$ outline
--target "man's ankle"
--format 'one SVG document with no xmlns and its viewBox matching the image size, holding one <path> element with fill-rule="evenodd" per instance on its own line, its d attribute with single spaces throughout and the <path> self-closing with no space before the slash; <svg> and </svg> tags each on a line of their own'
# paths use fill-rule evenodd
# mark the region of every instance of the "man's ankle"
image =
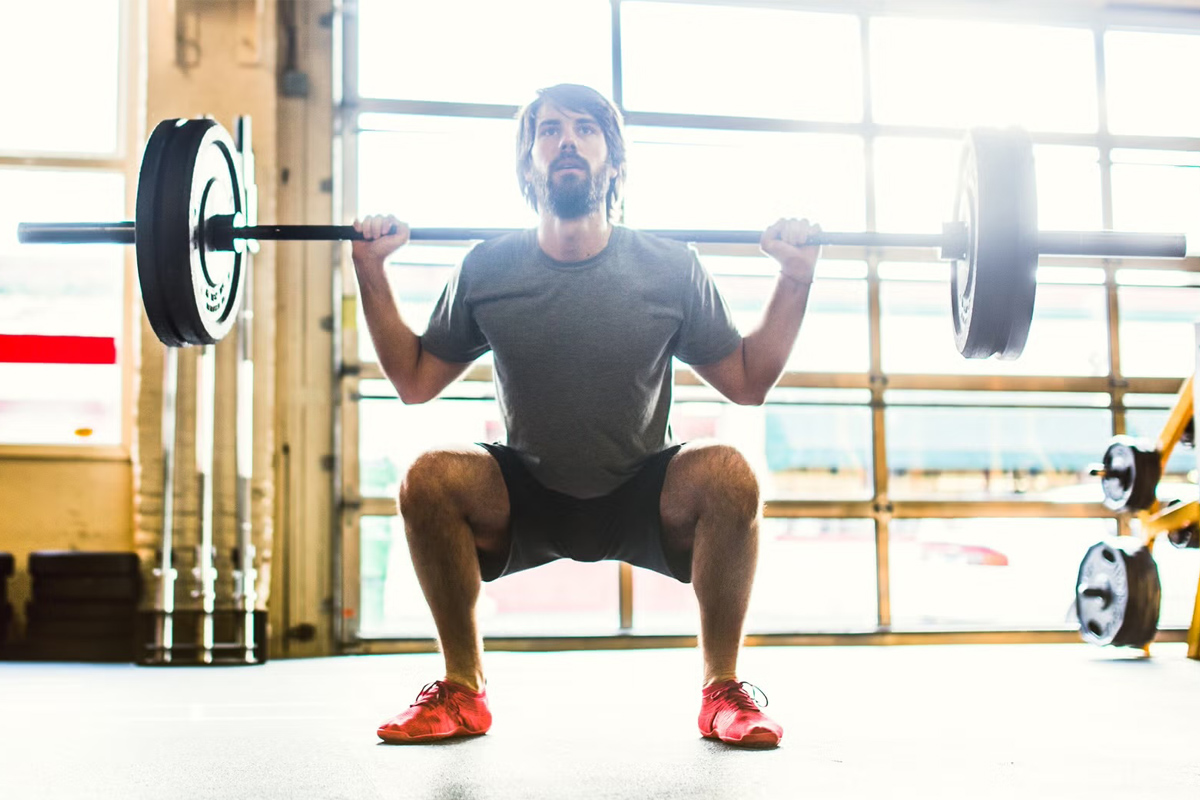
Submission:
<svg viewBox="0 0 1200 800">
<path fill-rule="evenodd" d="M 486 680 L 481 673 L 472 674 L 454 673 L 447 671 L 444 680 L 467 688 L 476 693 L 481 692 L 486 684 Z"/>
</svg>

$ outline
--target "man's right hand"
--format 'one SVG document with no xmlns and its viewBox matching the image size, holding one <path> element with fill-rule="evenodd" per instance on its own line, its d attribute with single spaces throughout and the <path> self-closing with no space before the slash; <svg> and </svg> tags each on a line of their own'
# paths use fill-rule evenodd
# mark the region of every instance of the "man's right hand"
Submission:
<svg viewBox="0 0 1200 800">
<path fill-rule="evenodd" d="M 391 215 L 370 215 L 361 220 L 355 220 L 353 227 L 363 234 L 363 240 L 352 240 L 352 257 L 355 265 L 359 267 L 371 265 L 382 266 L 388 256 L 409 241 L 410 230 L 408 225 Z"/>
</svg>

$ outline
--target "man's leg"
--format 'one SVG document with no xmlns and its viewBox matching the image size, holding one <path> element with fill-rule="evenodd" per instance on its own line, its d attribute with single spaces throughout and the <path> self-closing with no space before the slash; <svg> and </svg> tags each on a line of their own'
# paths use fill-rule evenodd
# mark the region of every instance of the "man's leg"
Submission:
<svg viewBox="0 0 1200 800">
<path fill-rule="evenodd" d="M 683 448 L 672 460 L 667 471 L 660 500 L 660 515 L 663 525 L 664 547 L 677 556 L 691 551 L 692 579 L 700 609 L 704 678 L 699 724 L 701 735 L 741 747 L 776 747 L 783 735 L 782 727 L 764 714 L 737 678 L 737 661 L 757 562 L 759 502 L 758 483 L 751 467 L 736 449 L 722 445 L 696 445 Z"/>
<path fill-rule="evenodd" d="M 744 457 L 735 448 L 717 444 L 685 445 L 668 465 L 661 496 L 660 513 L 663 524 L 664 546 L 673 552 L 692 552 L 692 581 L 700 608 L 701 626 L 700 638 L 704 661 L 704 686 L 736 678 L 736 665 L 757 561 L 759 498 L 757 478 Z"/>
<path fill-rule="evenodd" d="M 508 551 L 509 500 L 505 483 L 494 457 L 480 449 L 467 450 L 435 451 L 423 454 L 411 466 L 400 489 L 399 502 L 414 569 L 433 616 L 445 662 L 446 679 L 478 691 L 483 689 L 482 642 L 474 612 L 481 587 L 481 574 L 476 548 L 496 554 Z"/>
</svg>

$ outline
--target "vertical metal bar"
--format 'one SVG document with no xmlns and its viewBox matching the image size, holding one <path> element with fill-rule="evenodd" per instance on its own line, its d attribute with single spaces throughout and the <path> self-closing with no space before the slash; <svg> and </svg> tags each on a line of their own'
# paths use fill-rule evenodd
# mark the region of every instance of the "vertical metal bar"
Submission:
<svg viewBox="0 0 1200 800">
<path fill-rule="evenodd" d="M 175 608 L 175 586 L 178 574 L 173 565 L 173 530 L 178 370 L 178 349 L 167 346 L 164 350 L 164 365 L 162 419 L 163 485 L 163 514 L 158 573 L 159 585 L 154 627 L 154 651 L 147 660 L 151 663 L 171 663 L 174 645 L 173 615 Z"/>
<path fill-rule="evenodd" d="M 618 108 L 624 111 L 624 104 L 621 27 L 620 0 L 610 0 L 611 8 L 611 42 L 612 100 Z"/>
<path fill-rule="evenodd" d="M 891 626 L 890 591 L 890 530 L 889 477 L 886 443 L 885 393 L 887 381 L 882 368 L 881 291 L 878 268 L 879 260 L 875 254 L 868 257 L 867 281 L 870 354 L 873 496 L 876 556 L 877 608 L 877 625 L 880 630 L 888 630 Z"/>
<path fill-rule="evenodd" d="M 213 485 L 212 478 L 214 451 L 215 381 L 215 346 L 206 345 L 199 348 L 196 381 L 196 462 L 199 504 L 200 542 L 198 547 L 197 568 L 199 579 L 199 592 L 202 610 L 199 659 L 203 664 L 211 664 L 213 659 L 216 573 L 213 542 L 214 527 L 213 510 Z"/>
<path fill-rule="evenodd" d="M 253 539 L 252 485 L 254 442 L 253 414 L 254 374 L 252 325 L 253 321 L 253 253 L 247 250 L 243 257 L 244 280 L 242 304 L 239 311 L 236 329 L 236 337 L 239 360 L 235 388 L 236 416 L 235 424 L 236 466 L 236 514 L 238 553 L 235 569 L 235 607 L 240 613 L 240 632 L 241 658 L 248 664 L 259 660 L 256 655 L 255 613 L 257 602 L 257 571 L 255 567 L 256 551 Z M 252 130 L 249 117 L 238 117 L 237 143 L 242 162 L 247 209 L 253 209 L 257 202 L 253 176 Z"/>
</svg>

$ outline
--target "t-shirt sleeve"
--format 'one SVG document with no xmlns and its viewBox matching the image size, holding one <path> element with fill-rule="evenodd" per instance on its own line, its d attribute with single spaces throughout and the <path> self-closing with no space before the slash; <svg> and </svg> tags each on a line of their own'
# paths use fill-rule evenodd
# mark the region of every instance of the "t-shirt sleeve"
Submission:
<svg viewBox="0 0 1200 800">
<path fill-rule="evenodd" d="M 688 279 L 685 285 L 684 314 L 675 354 L 678 359 L 692 365 L 703 365 L 713 363 L 726 357 L 736 349 L 742 339 L 726 303 L 711 276 L 700 262 L 694 250 L 690 250 Z"/>
<path fill-rule="evenodd" d="M 490 345 L 472 314 L 467 283 L 464 273 L 465 264 L 454 271 L 442 292 L 431 314 L 426 330 L 421 338 L 423 348 L 444 361 L 462 363 L 474 361 L 490 349 Z"/>
</svg>

